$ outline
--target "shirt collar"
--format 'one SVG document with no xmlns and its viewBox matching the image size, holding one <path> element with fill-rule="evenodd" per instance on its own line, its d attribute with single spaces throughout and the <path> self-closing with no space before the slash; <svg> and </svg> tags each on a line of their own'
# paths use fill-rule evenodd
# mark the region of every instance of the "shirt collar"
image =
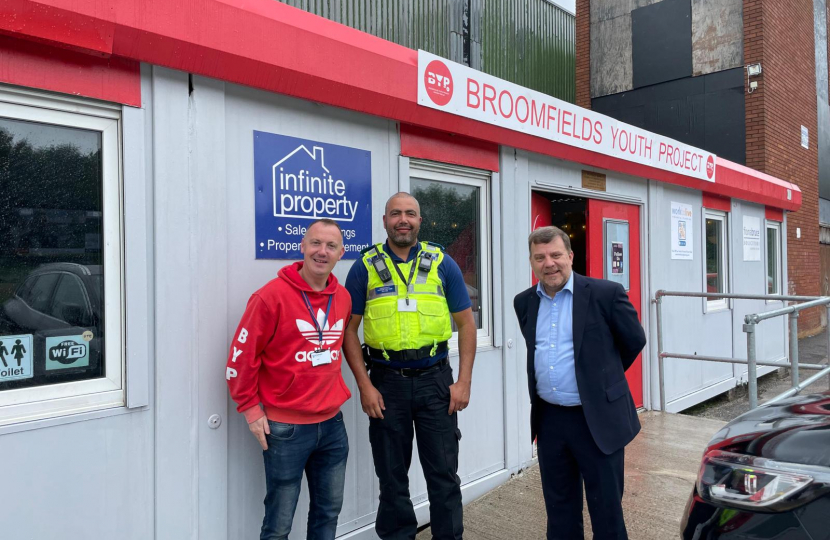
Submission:
<svg viewBox="0 0 830 540">
<path fill-rule="evenodd" d="M 387 240 L 383 246 L 384 251 L 392 258 L 393 262 L 408 262 L 414 259 L 417 253 L 420 248 L 420 242 L 418 242 L 413 246 L 411 248 L 408 256 L 406 261 L 401 260 L 390 248 Z"/>
<path fill-rule="evenodd" d="M 558 294 L 566 290 L 573 294 L 573 288 L 574 274 L 572 270 L 569 278 L 562 290 L 560 290 Z M 545 291 L 541 281 L 537 283 L 536 291 L 540 298 L 544 298 L 553 299 Z"/>
</svg>

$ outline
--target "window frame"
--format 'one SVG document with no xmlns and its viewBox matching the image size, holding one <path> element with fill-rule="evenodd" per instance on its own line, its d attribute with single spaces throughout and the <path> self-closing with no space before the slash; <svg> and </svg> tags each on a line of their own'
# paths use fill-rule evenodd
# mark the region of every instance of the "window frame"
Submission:
<svg viewBox="0 0 830 540">
<path fill-rule="evenodd" d="M 490 185 L 492 178 L 490 171 L 443 164 L 421 160 L 411 159 L 409 165 L 408 186 L 411 193 L 413 179 L 417 179 L 479 188 L 480 228 L 478 241 L 481 247 L 479 258 L 479 266 L 481 273 L 481 287 L 479 294 L 481 321 L 481 328 L 477 328 L 477 348 L 494 346 L 493 287 L 492 279 L 493 273 L 490 266 L 492 260 L 491 229 L 492 211 L 490 207 Z M 448 343 L 452 351 L 458 350 L 458 332 L 454 331 Z"/>
<path fill-rule="evenodd" d="M 728 213 L 726 212 L 704 208 L 702 228 L 702 260 L 703 276 L 702 283 L 704 292 L 708 292 L 707 287 L 707 245 L 706 224 L 707 220 L 715 220 L 721 222 L 720 247 L 722 265 L 721 266 L 723 289 L 719 294 L 729 294 L 730 290 L 729 275 L 730 262 L 729 259 L 729 233 L 728 228 L 729 224 Z M 729 299 L 712 299 L 706 298 L 705 308 L 707 312 L 727 310 L 731 307 Z"/>
<path fill-rule="evenodd" d="M 776 275 L 775 284 L 778 291 L 772 293 L 768 292 L 768 288 L 765 286 L 765 294 L 783 295 L 783 258 L 782 223 L 771 220 L 765 220 L 765 231 L 774 230 L 776 235 L 775 255 L 776 271 Z M 765 261 L 765 285 L 768 272 L 768 257 L 770 248 L 767 235 L 765 235 L 765 246 L 767 258 Z M 767 303 L 776 302 L 780 302 L 780 300 L 767 300 Z"/>
<path fill-rule="evenodd" d="M 102 188 L 103 218 L 102 245 L 106 246 L 103 257 L 105 279 L 102 303 L 104 307 L 104 348 L 105 376 L 94 379 L 0 391 L 0 426 L 122 406 L 126 405 L 125 356 L 125 345 L 123 218 L 123 186 L 121 144 L 121 107 L 69 97 L 51 96 L 37 92 L 2 86 L 0 90 L 0 116 L 12 119 L 100 132 L 102 145 Z"/>
</svg>

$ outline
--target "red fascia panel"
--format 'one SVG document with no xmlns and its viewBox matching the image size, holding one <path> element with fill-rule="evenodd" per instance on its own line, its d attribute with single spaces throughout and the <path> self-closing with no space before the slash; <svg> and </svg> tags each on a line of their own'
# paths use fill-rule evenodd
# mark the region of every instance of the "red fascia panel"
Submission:
<svg viewBox="0 0 830 540">
<path fill-rule="evenodd" d="M 113 21 L 101 18 L 91 18 L 88 13 L 78 12 L 75 5 L 63 9 L 38 2 L 19 2 L 6 0 L 0 6 L 0 25 L 2 32 L 13 36 L 25 35 L 34 40 L 40 40 L 62 47 L 105 56 L 111 55 L 115 25 Z"/>
<path fill-rule="evenodd" d="M 0 36 L 0 82 L 87 97 L 139 107 L 141 106 L 140 65 L 136 60 L 115 57 L 107 58 L 85 54 L 70 50 L 51 47 L 43 44 Z"/>
<path fill-rule="evenodd" d="M 401 124 L 400 131 L 401 155 L 458 165 L 499 172 L 499 146 L 493 143 L 462 137 L 449 133 L 445 133 L 405 124 Z"/>
<path fill-rule="evenodd" d="M 18 27 L 0 17 L 0 31 L 13 31 L 17 37 L 39 38 L 49 34 L 48 25 L 69 13 L 90 19 L 84 24 L 101 30 L 114 24 L 111 54 L 394 120 L 403 123 L 530 151 L 588 166 L 669 183 L 788 210 L 797 210 L 802 198 L 792 185 L 781 181 L 771 182 L 756 172 L 718 159 L 715 184 L 453 115 L 417 105 L 417 52 L 272 0 L 189 0 L 186 8 L 167 0 L 5 0 L 5 13 L 39 6 L 43 28 Z M 60 32 L 53 37 L 57 42 L 68 41 Z"/>
<path fill-rule="evenodd" d="M 765 209 L 765 218 L 770 221 L 783 222 L 784 214 L 782 210 L 773 207 L 767 206 Z"/>
<path fill-rule="evenodd" d="M 704 192 L 702 195 L 703 208 L 718 210 L 725 212 L 730 212 L 731 199 L 727 197 L 723 197 L 710 193 Z"/>
</svg>

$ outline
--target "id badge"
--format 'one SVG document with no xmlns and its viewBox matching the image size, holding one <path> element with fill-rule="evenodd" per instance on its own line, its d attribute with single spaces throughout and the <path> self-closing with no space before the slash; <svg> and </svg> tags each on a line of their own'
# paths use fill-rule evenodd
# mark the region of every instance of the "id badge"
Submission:
<svg viewBox="0 0 830 540">
<path fill-rule="evenodd" d="M 317 366 L 331 363 L 331 350 L 323 350 L 321 351 L 314 351 L 309 354 L 313 367 Z"/>
<path fill-rule="evenodd" d="M 415 312 L 417 309 L 417 301 L 414 299 L 409 299 L 407 304 L 407 299 L 398 299 L 398 312 Z"/>
</svg>

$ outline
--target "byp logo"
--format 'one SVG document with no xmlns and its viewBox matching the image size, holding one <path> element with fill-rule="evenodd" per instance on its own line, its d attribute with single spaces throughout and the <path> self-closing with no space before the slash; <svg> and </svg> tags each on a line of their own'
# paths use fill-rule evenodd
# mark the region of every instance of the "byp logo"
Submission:
<svg viewBox="0 0 830 540">
<path fill-rule="evenodd" d="M 344 327 L 344 319 L 339 320 L 330 326 L 327 320 L 323 326 L 323 322 L 326 317 L 324 312 L 318 309 L 316 316 L 318 325 L 322 326 L 323 332 L 323 339 L 321 344 L 319 337 L 319 333 L 316 327 L 311 323 L 302 319 L 295 320 L 298 329 L 305 339 L 315 346 L 315 348 L 332 344 L 338 341 L 342 335 Z M 299 362 L 304 362 L 308 360 L 308 351 L 298 351 L 295 355 L 295 360 Z M 333 361 L 339 360 L 340 350 L 331 350 L 331 357 Z"/>
<path fill-rule="evenodd" d="M 707 162 L 706 167 L 707 178 L 711 180 L 713 177 L 715 169 L 715 164 L 714 159 L 712 155 L 711 154 L 708 158 Z"/>
<path fill-rule="evenodd" d="M 426 91 L 430 98 L 436 105 L 443 106 L 450 102 L 453 95 L 454 85 L 451 73 L 445 63 L 439 60 L 434 60 L 427 65 L 424 75 L 424 83 Z"/>
</svg>

